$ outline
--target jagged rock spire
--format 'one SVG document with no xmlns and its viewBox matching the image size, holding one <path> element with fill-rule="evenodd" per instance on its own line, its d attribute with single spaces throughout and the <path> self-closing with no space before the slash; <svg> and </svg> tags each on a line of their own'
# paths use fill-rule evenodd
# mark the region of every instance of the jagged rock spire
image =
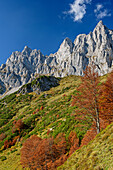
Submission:
<svg viewBox="0 0 113 170">
<path fill-rule="evenodd" d="M 17 86 L 22 85 L 28 82 L 35 77 L 36 74 L 43 74 L 52 75 L 58 77 L 63 77 L 69 75 L 82 75 L 84 70 L 88 64 L 89 64 L 93 61 L 97 67 L 97 70 L 100 76 L 107 73 L 112 70 L 113 62 L 113 31 L 108 29 L 103 23 L 101 20 L 97 25 L 94 30 L 87 35 L 86 34 L 82 34 L 78 35 L 73 43 L 69 38 L 65 38 L 61 45 L 59 49 L 56 53 L 49 56 L 46 56 L 42 55 L 42 53 L 37 50 L 32 50 L 27 46 L 25 46 L 22 52 L 18 52 L 18 51 L 12 53 L 12 55 L 7 60 L 6 64 L 1 66 L 0 69 L 0 83 L 3 89 L 7 88 L 19 87 Z"/>
</svg>

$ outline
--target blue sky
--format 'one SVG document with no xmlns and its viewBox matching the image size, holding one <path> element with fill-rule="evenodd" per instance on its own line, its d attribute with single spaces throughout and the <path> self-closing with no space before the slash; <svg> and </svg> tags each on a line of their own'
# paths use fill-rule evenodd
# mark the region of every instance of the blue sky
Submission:
<svg viewBox="0 0 113 170">
<path fill-rule="evenodd" d="M 113 29 L 113 0 L 0 0 L 0 64 L 5 63 L 7 58 L 10 56 L 13 51 L 22 51 L 25 45 L 29 46 L 32 49 L 40 49 L 43 54 L 48 55 L 57 51 L 64 38 L 69 37 L 73 42 L 78 34 L 84 33 L 88 34 L 89 32 L 93 30 L 97 23 L 101 20 L 103 20 L 103 22 L 108 28 Z"/>
</svg>

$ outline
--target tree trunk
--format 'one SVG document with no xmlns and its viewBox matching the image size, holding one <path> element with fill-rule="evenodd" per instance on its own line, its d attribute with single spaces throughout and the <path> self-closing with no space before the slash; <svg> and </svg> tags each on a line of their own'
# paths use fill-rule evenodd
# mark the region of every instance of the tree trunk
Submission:
<svg viewBox="0 0 113 170">
<path fill-rule="evenodd" d="M 97 133 L 97 135 L 100 131 L 100 125 L 99 118 L 98 118 L 96 123 Z"/>
<path fill-rule="evenodd" d="M 96 117 L 96 122 L 97 134 L 100 132 L 100 122 L 99 115 L 99 111 L 97 99 L 98 98 L 95 98 L 95 105 Z M 95 92 L 95 97 L 96 97 L 96 94 Z"/>
<path fill-rule="evenodd" d="M 96 121 L 97 135 L 100 131 L 100 125 L 99 112 L 98 108 L 96 108 L 96 118 L 97 116 Z"/>
</svg>

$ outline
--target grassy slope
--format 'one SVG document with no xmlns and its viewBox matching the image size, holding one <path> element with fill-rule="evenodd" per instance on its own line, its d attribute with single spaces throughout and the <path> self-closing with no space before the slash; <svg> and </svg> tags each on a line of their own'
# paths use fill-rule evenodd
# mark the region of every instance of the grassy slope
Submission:
<svg viewBox="0 0 113 170">
<path fill-rule="evenodd" d="M 18 150 L 12 153 L 10 149 L 5 150 L 4 152 L 0 154 L 0 156 L 5 156 L 7 159 L 3 161 L 0 160 L 0 170 L 22 170 L 22 168 L 20 164 L 20 147 L 16 146 L 16 150 Z"/>
<path fill-rule="evenodd" d="M 19 161 L 20 159 L 20 155 L 19 155 L 22 142 L 30 136 L 34 134 L 36 134 L 42 138 L 47 137 L 47 133 L 48 129 L 52 128 L 51 135 L 55 137 L 58 133 L 63 132 L 65 133 L 67 138 L 71 130 L 76 131 L 76 132 L 79 138 L 82 138 L 85 133 L 90 126 L 90 125 L 85 122 L 80 122 L 76 120 L 74 115 L 75 113 L 75 108 L 77 107 L 71 107 L 72 97 L 71 97 L 74 93 L 75 95 L 76 88 L 80 83 L 80 78 L 76 76 L 71 76 L 61 79 L 60 84 L 60 85 L 54 88 L 51 88 L 49 91 L 43 92 L 39 95 L 37 95 L 34 93 L 23 95 L 18 96 L 17 94 L 15 95 L 12 94 L 11 96 L 7 97 L 2 100 L 0 100 L 0 122 L 2 122 L 0 130 L 0 134 L 4 132 L 5 132 L 7 140 L 8 139 L 10 139 L 18 135 L 14 133 L 12 137 L 12 129 L 13 125 L 12 122 L 16 119 L 22 119 L 23 121 L 28 127 L 27 129 L 22 130 L 21 135 L 21 142 L 14 146 L 17 150 L 18 151 L 13 152 L 8 149 L 7 150 L 0 153 L 0 156 L 5 155 L 7 159 L 8 160 L 2 161 L 0 159 L 0 170 L 12 170 L 16 169 L 16 168 L 18 164 L 18 169 L 22 169 Z M 36 112 L 33 116 L 33 112 L 37 109 L 41 110 L 40 109 L 41 105 L 42 107 L 43 105 L 44 109 L 38 112 Z M 101 81 L 104 81 L 106 78 L 106 76 L 104 76 Z M 0 143 L 0 147 L 2 146 L 4 141 Z M 13 146 L 11 150 L 14 150 Z M 6 116 L 7 114 L 7 118 L 6 120 Z"/>
<path fill-rule="evenodd" d="M 7 160 L 3 161 L 0 160 L 0 170 L 4 170 L 8 169 L 12 170 L 16 168 L 17 164 L 21 164 L 19 162 L 20 156 L 21 155 L 17 154 L 20 150 L 20 146 L 25 139 L 34 134 L 36 134 L 42 138 L 47 137 L 47 133 L 48 129 L 52 128 L 51 135 L 55 137 L 58 133 L 63 132 L 68 136 L 71 130 L 77 131 L 78 136 L 82 136 L 86 133 L 87 129 L 90 126 L 86 126 L 83 122 L 82 129 L 80 126 L 79 128 L 75 127 L 75 125 L 80 123 L 78 121 L 74 119 L 75 107 L 70 106 L 72 99 L 71 100 L 71 95 L 75 93 L 76 87 L 80 82 L 80 78 L 75 76 L 71 76 L 61 79 L 60 84 L 60 85 L 54 88 L 51 88 L 49 91 L 43 92 L 39 95 L 37 95 L 34 93 L 23 95 L 18 96 L 17 94 L 13 96 L 13 94 L 8 97 L 7 97 L 2 100 L 0 100 L 0 121 L 1 123 L 0 134 L 5 132 L 6 136 L 7 136 L 6 139 L 5 138 L 3 142 L 0 142 L 0 147 L 2 147 L 4 141 L 7 139 L 11 139 L 15 136 L 20 135 L 14 133 L 12 137 L 12 129 L 13 125 L 12 122 L 16 119 L 22 119 L 22 121 L 29 127 L 26 129 L 22 130 L 21 135 L 21 141 L 19 146 L 14 146 L 19 150 L 12 153 L 11 153 L 10 149 L 8 149 L 2 153 L 0 153 L 0 156 L 6 155 Z M 41 110 L 40 109 L 41 105 L 42 107 L 43 105 L 44 109 L 38 112 L 33 115 L 33 112 L 37 109 Z M 21 170 L 21 166 L 18 165 L 18 169 L 20 167 Z M 14 150 L 13 147 L 12 150 Z"/>
<path fill-rule="evenodd" d="M 113 124 L 111 124 L 104 130 L 99 134 L 96 137 L 96 138 L 87 145 L 78 150 L 72 155 L 71 156 L 62 166 L 57 169 L 59 170 L 94 170 L 92 169 L 101 170 L 99 169 L 109 170 L 107 169 L 112 170 L 113 168 Z"/>
</svg>

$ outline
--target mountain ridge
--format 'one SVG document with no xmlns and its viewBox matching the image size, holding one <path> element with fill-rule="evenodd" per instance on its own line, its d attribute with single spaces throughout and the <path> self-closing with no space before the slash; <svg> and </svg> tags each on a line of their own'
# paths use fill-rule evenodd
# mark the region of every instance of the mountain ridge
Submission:
<svg viewBox="0 0 113 170">
<path fill-rule="evenodd" d="M 108 29 L 103 23 L 101 20 L 94 29 L 93 31 L 86 35 L 87 34 L 79 34 L 73 42 L 67 37 L 68 38 L 65 38 L 57 52 L 48 56 L 44 56 L 41 52 L 40 50 L 36 50 L 36 49 L 33 50 L 26 46 L 24 48 L 22 52 L 17 51 L 12 53 L 10 57 L 7 59 L 6 64 L 2 64 L 0 68 L 0 94 L 4 94 L 7 91 L 13 88 L 15 88 L 30 82 L 35 79 L 35 78 L 37 74 L 42 75 L 51 75 L 57 77 L 64 77 L 68 75 L 83 75 L 83 70 L 85 70 L 86 66 L 93 62 L 97 66 L 97 70 L 100 76 L 106 74 L 112 70 L 113 62 L 113 30 Z"/>
</svg>

